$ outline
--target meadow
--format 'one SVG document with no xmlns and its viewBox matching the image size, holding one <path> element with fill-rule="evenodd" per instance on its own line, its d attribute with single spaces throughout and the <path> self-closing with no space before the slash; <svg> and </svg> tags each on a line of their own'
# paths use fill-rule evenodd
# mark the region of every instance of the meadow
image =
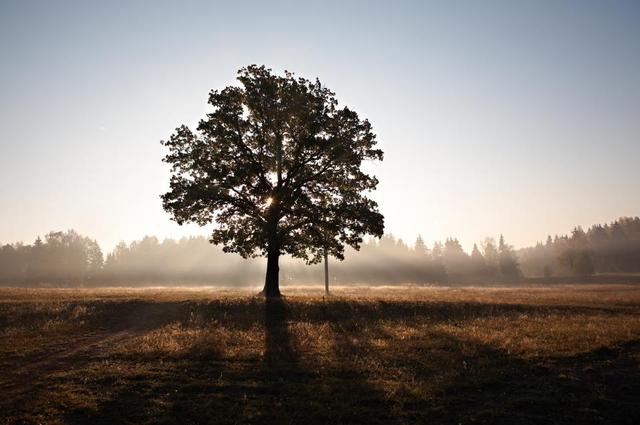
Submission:
<svg viewBox="0 0 640 425">
<path fill-rule="evenodd" d="M 421 423 L 440 424 L 552 424 L 640 424 L 640 285 L 557 285 L 522 288 L 354 287 L 334 288 L 331 297 L 307 288 L 284 288 L 286 295 L 281 301 L 266 301 L 247 291 L 163 288 L 133 289 L 0 289 L 0 424 L 127 424 L 175 423 L 392 424 Z"/>
</svg>

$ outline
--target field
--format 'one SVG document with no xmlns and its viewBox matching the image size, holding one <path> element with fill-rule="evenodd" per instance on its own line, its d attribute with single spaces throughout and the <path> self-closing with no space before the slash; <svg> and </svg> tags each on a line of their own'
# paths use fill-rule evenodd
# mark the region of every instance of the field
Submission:
<svg viewBox="0 0 640 425">
<path fill-rule="evenodd" d="M 0 289 L 0 424 L 245 423 L 337 424 L 342 423 L 381 424 L 411 423 L 448 424 L 491 423 L 517 424 L 640 423 L 640 285 L 567 285 L 521 289 L 497 288 L 422 288 L 336 289 L 331 297 L 302 289 L 286 289 L 287 296 L 281 302 L 252 297 L 252 293 L 199 289 L 102 289 L 96 290 Z"/>
</svg>

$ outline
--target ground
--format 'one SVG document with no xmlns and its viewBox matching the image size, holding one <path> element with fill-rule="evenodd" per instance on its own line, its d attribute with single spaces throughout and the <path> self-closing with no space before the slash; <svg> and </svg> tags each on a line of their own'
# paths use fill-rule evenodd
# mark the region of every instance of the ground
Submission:
<svg viewBox="0 0 640 425">
<path fill-rule="evenodd" d="M 210 423 L 373 424 L 420 423 L 439 424 L 497 423 L 510 424 L 640 423 L 640 285 L 567 285 L 531 288 L 336 288 L 330 298 L 301 289 L 288 288 L 282 301 L 267 302 L 248 293 L 204 289 L 102 289 L 94 290 L 0 289 L 0 424 L 91 424 Z"/>
</svg>

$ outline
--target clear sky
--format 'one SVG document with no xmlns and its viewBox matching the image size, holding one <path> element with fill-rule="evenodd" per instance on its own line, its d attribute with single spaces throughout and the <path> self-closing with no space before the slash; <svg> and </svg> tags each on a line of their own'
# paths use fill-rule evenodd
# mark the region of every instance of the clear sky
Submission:
<svg viewBox="0 0 640 425">
<path fill-rule="evenodd" d="M 177 227 L 162 209 L 159 196 L 168 187 L 168 174 L 159 140 L 167 138 L 178 124 L 194 125 L 205 114 L 208 90 L 232 84 L 238 68 L 254 63 L 320 80 L 337 93 L 338 99 L 372 121 L 386 159 L 375 171 L 381 182 L 377 195 L 389 231 L 412 242 L 419 232 L 428 242 L 456 235 L 466 248 L 488 235 L 502 234 L 517 247 L 532 244 L 550 234 L 569 232 L 574 225 L 588 225 L 640 213 L 640 1 L 361 1 L 274 2 L 12 1 L 0 1 L 0 242 L 29 241 L 49 231 L 73 228 L 98 240 L 107 252 L 120 240 L 130 241 L 151 233 L 160 237 L 207 233 L 207 229 Z"/>
</svg>

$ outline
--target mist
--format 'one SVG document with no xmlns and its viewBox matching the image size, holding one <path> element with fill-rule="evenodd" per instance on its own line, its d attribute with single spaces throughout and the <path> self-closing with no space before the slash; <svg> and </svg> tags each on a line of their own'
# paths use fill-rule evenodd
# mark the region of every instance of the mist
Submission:
<svg viewBox="0 0 640 425">
<path fill-rule="evenodd" d="M 388 233 L 380 239 L 371 238 L 364 241 L 359 250 L 346 249 L 344 262 L 329 257 L 330 283 L 339 285 L 360 284 L 386 285 L 395 284 L 521 283 L 535 279 L 588 278 L 598 274 L 640 273 L 640 217 L 625 217 L 603 225 L 595 225 L 586 230 L 576 226 L 570 234 L 550 236 L 533 246 L 516 250 L 500 235 L 496 238 L 488 237 L 474 245 L 472 252 L 466 252 L 455 237 L 427 246 L 420 235 L 411 244 Z M 112 251 L 105 254 L 95 240 L 71 230 L 51 232 L 29 244 L 18 242 L 3 245 L 0 249 L 0 283 L 4 286 L 89 286 L 191 286 L 258 287 L 264 279 L 265 260 L 261 258 L 244 259 L 236 254 L 226 253 L 203 236 L 161 240 L 151 235 L 128 244 L 121 241 Z M 307 265 L 301 260 L 286 256 L 281 261 L 282 285 L 319 284 L 323 281 L 323 266 L 319 264 Z"/>
</svg>

